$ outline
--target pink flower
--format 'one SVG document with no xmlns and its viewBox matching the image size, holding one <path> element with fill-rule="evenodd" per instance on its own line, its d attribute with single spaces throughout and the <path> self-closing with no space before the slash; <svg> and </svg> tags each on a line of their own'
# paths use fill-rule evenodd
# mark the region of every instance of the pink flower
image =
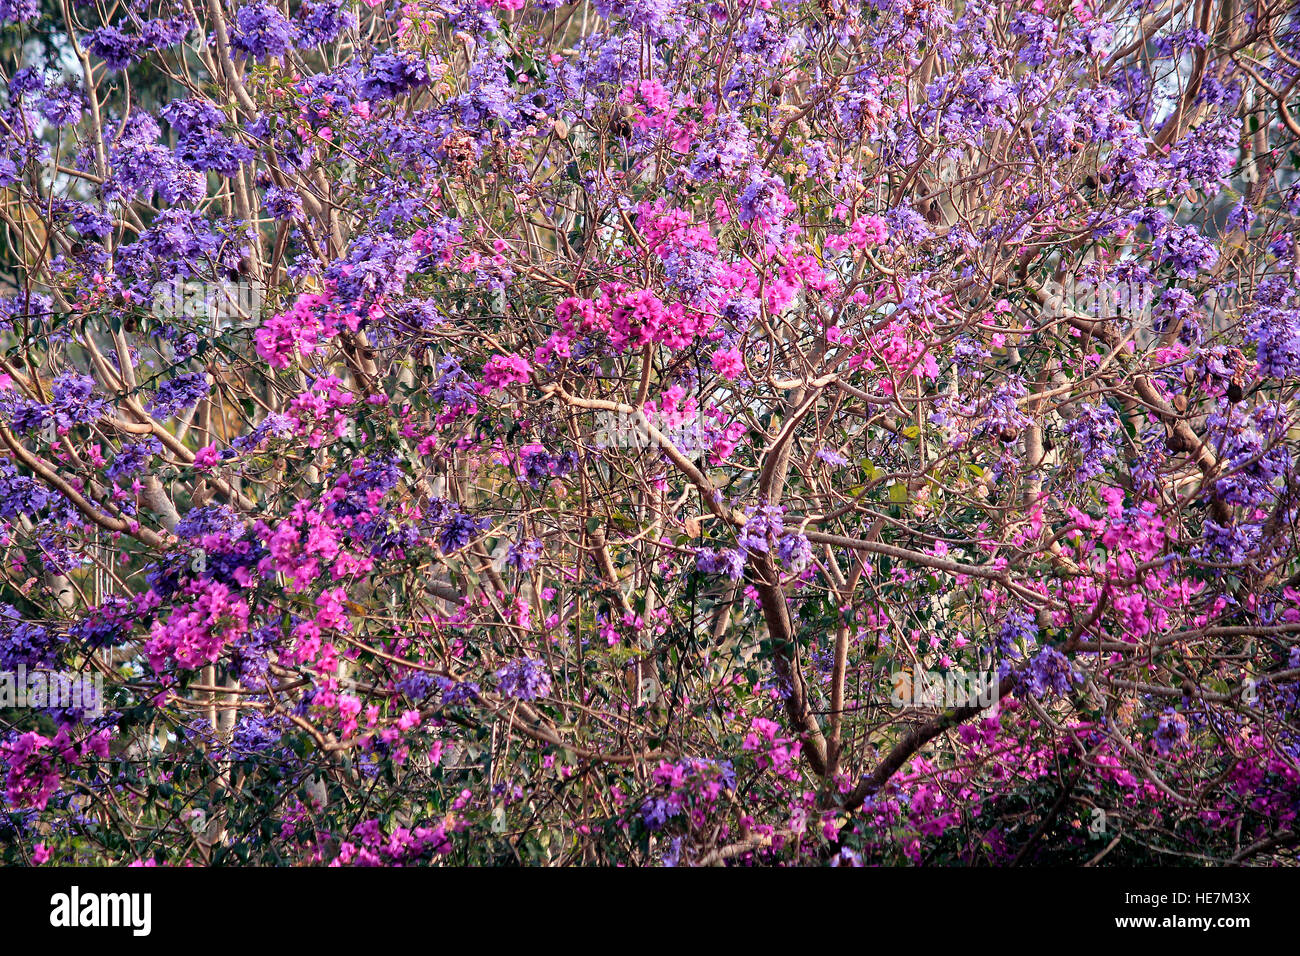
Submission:
<svg viewBox="0 0 1300 956">
<path fill-rule="evenodd" d="M 505 387 L 513 383 L 527 383 L 529 376 L 530 366 L 526 359 L 515 353 L 494 356 L 487 362 L 484 373 L 484 383 L 491 387 Z"/>
<path fill-rule="evenodd" d="M 173 661 L 182 669 L 194 669 L 216 660 L 225 646 L 243 634 L 247 629 L 249 610 L 248 604 L 221 582 L 206 582 L 191 606 L 177 609 L 165 622 L 159 621 L 152 625 L 150 637 L 145 647 L 146 655 L 155 671 L 161 673 L 169 662 Z"/>
<path fill-rule="evenodd" d="M 219 453 L 214 445 L 206 445 L 196 452 L 193 464 L 196 470 L 206 470 L 216 465 L 220 459 Z"/>
<path fill-rule="evenodd" d="M 880 217 L 872 215 L 864 218 L 857 223 L 859 237 L 867 244 L 878 245 L 885 241 L 888 233 L 886 224 Z"/>
<path fill-rule="evenodd" d="M 44 864 L 50 857 L 50 852 L 44 843 L 39 843 L 34 846 L 33 858 L 34 862 L 38 865 Z"/>
<path fill-rule="evenodd" d="M 255 347 L 258 355 L 274 368 L 280 369 L 287 368 L 300 355 L 305 356 L 314 352 L 321 340 L 338 333 L 333 324 L 338 317 L 332 318 L 330 328 L 316 315 L 317 309 L 327 302 L 327 296 L 315 293 L 299 295 L 292 308 L 269 319 L 254 333 Z"/>
<path fill-rule="evenodd" d="M 625 103 L 633 103 L 639 95 L 644 104 L 654 110 L 661 110 L 667 107 L 669 102 L 667 91 L 657 80 L 646 80 L 631 84 L 625 89 L 621 99 Z"/>
<path fill-rule="evenodd" d="M 735 380 L 744 370 L 743 360 L 738 350 L 734 348 L 718 351 L 712 354 L 711 360 L 713 368 L 728 380 Z"/>
</svg>

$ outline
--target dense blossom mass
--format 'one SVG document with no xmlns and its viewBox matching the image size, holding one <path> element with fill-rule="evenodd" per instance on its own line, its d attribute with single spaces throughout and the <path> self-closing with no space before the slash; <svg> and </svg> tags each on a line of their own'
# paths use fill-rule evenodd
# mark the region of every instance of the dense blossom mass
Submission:
<svg viewBox="0 0 1300 956">
<path fill-rule="evenodd" d="M 29 864 L 953 864 L 1278 862 L 1300 843 L 1300 113 L 1300 11 L 1279 0 L 364 0 L 126 0 L 117 4 L 0 0 L 0 859 Z M 96 701 L 54 694 L 78 676 L 103 685 Z M 62 675 L 28 694 L 34 673 Z"/>
</svg>

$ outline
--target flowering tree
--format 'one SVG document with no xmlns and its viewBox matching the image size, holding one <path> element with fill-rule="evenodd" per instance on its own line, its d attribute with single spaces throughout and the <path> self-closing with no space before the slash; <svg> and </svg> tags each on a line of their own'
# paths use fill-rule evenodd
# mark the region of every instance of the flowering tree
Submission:
<svg viewBox="0 0 1300 956">
<path fill-rule="evenodd" d="M 0 671 L 51 676 L 42 694 L 0 700 L 0 840 L 6 862 L 345 864 L 446 863 L 1025 863 L 1263 861 L 1294 852 L 1300 808 L 1300 550 L 1298 512 L 1300 13 L 1279 0 L 967 0 L 594 0 L 366 0 L 0 1 L 0 253 Z M 54 692 L 94 677 L 103 699 Z"/>
</svg>

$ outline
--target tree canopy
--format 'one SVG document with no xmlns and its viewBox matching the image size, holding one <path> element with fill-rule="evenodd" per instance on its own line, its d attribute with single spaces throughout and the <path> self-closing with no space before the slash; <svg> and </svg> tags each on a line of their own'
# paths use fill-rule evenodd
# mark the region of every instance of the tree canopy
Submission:
<svg viewBox="0 0 1300 956">
<path fill-rule="evenodd" d="M 32 864 L 1195 864 L 1293 859 L 1300 808 L 1299 265 L 1300 11 L 1279 0 L 718 0 L 365 0 L 0 1 L 0 859 Z"/>
</svg>

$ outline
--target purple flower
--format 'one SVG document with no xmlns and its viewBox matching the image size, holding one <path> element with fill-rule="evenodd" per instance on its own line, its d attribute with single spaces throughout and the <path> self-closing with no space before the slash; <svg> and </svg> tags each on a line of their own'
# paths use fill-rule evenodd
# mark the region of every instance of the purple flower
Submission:
<svg viewBox="0 0 1300 956">
<path fill-rule="evenodd" d="M 836 467 L 842 467 L 848 465 L 849 461 L 846 457 L 831 449 L 822 448 L 815 452 L 816 457 L 830 465 Z"/>
<path fill-rule="evenodd" d="M 576 452 L 569 451 L 557 456 L 552 455 L 540 445 L 530 444 L 521 450 L 519 462 L 521 480 L 525 480 L 531 488 L 537 489 L 545 482 L 554 477 L 562 477 L 571 473 L 577 468 L 579 461 Z"/>
<path fill-rule="evenodd" d="M 98 238 L 104 238 L 112 232 L 113 226 L 113 219 L 105 214 L 84 203 L 69 204 L 72 212 L 71 223 L 72 227 L 84 236 L 92 236 Z"/>
<path fill-rule="evenodd" d="M 1186 718 L 1171 708 L 1160 715 L 1153 739 L 1154 745 L 1161 756 L 1168 756 L 1188 738 L 1188 724 Z"/>
<path fill-rule="evenodd" d="M 1105 402 L 1094 404 L 1083 403 L 1078 406 L 1078 414 L 1064 426 L 1063 432 L 1080 446 L 1081 462 L 1076 472 L 1076 480 L 1083 483 L 1105 471 L 1105 465 L 1116 457 L 1117 451 L 1114 440 L 1120 429 L 1119 421 L 1113 409 Z"/>
<path fill-rule="evenodd" d="M 446 519 L 438 537 L 439 545 L 443 551 L 449 554 L 458 550 L 469 544 L 479 532 L 490 525 L 490 519 L 475 519 L 458 509 L 454 509 Z"/>
<path fill-rule="evenodd" d="M 34 18 L 39 15 L 40 7 L 38 0 L 0 0 L 0 22 L 25 22 Z"/>
<path fill-rule="evenodd" d="M 1194 278 L 1199 271 L 1210 271 L 1217 263 L 1220 255 L 1212 242 L 1200 234 L 1195 227 L 1190 225 L 1185 227 L 1171 226 L 1155 239 L 1156 262 L 1170 264 L 1178 277 L 1187 279 Z"/>
<path fill-rule="evenodd" d="M 727 549 L 719 551 L 714 551 L 707 549 L 699 549 L 697 553 L 697 566 L 700 571 L 707 574 L 724 573 L 732 580 L 740 580 L 744 575 L 745 556 L 742 552 L 734 549 Z"/>
<path fill-rule="evenodd" d="M 747 128 L 733 115 L 729 113 L 719 118 L 710 134 L 705 137 L 695 151 L 689 170 L 691 178 L 697 180 L 711 180 L 719 177 L 730 178 L 754 160 L 754 147 Z"/>
<path fill-rule="evenodd" d="M 442 691 L 441 706 L 446 707 L 470 704 L 478 699 L 481 690 L 477 683 L 468 681 L 458 682 L 445 678 L 438 678 L 438 682 Z"/>
<path fill-rule="evenodd" d="M 264 204 L 267 210 L 276 220 L 289 221 L 298 217 L 301 213 L 303 203 L 299 195 L 292 190 L 274 186 L 268 189 L 265 195 Z"/>
<path fill-rule="evenodd" d="M 536 564 L 544 550 L 543 542 L 539 539 L 533 538 L 520 543 L 510 544 L 505 561 L 507 566 L 523 571 L 531 570 Z"/>
<path fill-rule="evenodd" d="M 157 142 L 161 134 L 158 124 L 147 112 L 135 111 L 128 117 L 110 152 L 111 175 L 104 188 L 104 196 L 112 201 L 133 198 L 147 199 L 156 193 L 169 204 L 184 201 L 199 202 L 205 194 L 205 182 L 201 174 L 182 165 L 168 149 Z"/>
<path fill-rule="evenodd" d="M 1251 315 L 1246 337 L 1256 345 L 1256 358 L 1262 375 L 1282 379 L 1300 377 L 1300 310 L 1265 307 L 1255 309 Z"/>
<path fill-rule="evenodd" d="M 283 56 L 292 47 L 298 31 L 273 5 L 259 1 L 239 7 L 231 33 L 231 45 L 252 59 L 263 60 Z"/>
<path fill-rule="evenodd" d="M 534 700 L 549 692 L 551 685 L 551 679 L 541 659 L 524 658 L 514 661 L 493 673 L 497 680 L 499 692 L 505 696 L 525 701 Z"/>
<path fill-rule="evenodd" d="M 133 629 L 141 617 L 132 601 L 119 596 L 109 596 L 103 603 L 89 611 L 84 617 L 69 628 L 70 637 L 92 648 L 108 648 L 126 643 Z"/>
<path fill-rule="evenodd" d="M 195 406 L 211 390 L 205 374 L 201 373 L 183 373 L 161 384 L 157 389 L 148 407 L 151 413 L 160 418 L 166 419 Z"/>
<path fill-rule="evenodd" d="M 993 434 L 1008 442 L 1007 435 L 1015 436 L 1023 428 L 1032 423 L 1032 419 L 1020 410 L 1018 400 L 1027 394 L 1027 389 L 1019 378 L 1012 376 L 995 388 L 985 404 L 980 430 L 981 434 Z"/>
<path fill-rule="evenodd" d="M 1229 213 L 1225 224 L 1229 230 L 1238 230 L 1242 232 L 1248 232 L 1257 217 L 1256 213 L 1243 201 L 1238 202 Z"/>
<path fill-rule="evenodd" d="M 144 51 L 165 48 L 181 42 L 192 28 L 194 23 L 186 18 L 144 20 L 136 23 L 122 19 L 116 26 L 105 26 L 92 31 L 86 43 L 87 51 L 104 61 L 110 70 L 122 70 L 138 60 Z M 127 31 L 138 28 L 138 32 L 132 33 Z"/>
<path fill-rule="evenodd" d="M 14 671 L 20 665 L 29 670 L 52 668 L 58 663 L 61 649 L 67 640 L 66 636 L 37 624 L 24 621 L 18 611 L 8 604 L 0 604 L 0 671 Z"/>
<path fill-rule="evenodd" d="M 662 828 L 667 821 L 670 811 L 666 800 L 661 797 L 647 798 L 641 807 L 641 814 L 643 822 L 648 829 L 655 830 Z"/>
<path fill-rule="evenodd" d="M 788 533 L 779 539 L 777 546 L 777 554 L 782 563 L 792 571 L 801 572 L 812 562 L 812 552 L 810 542 L 805 535 L 797 533 Z"/>
<path fill-rule="evenodd" d="M 338 296 L 348 302 L 367 302 L 379 297 L 397 297 L 404 292 L 407 278 L 417 267 L 420 257 L 408 241 L 402 240 L 391 233 L 366 233 L 353 240 L 346 258 L 333 262 L 325 274 L 336 282 Z"/>
<path fill-rule="evenodd" d="M 1049 690 L 1058 693 L 1065 693 L 1076 683 L 1082 682 L 1083 676 L 1074 670 L 1067 658 L 1053 647 L 1044 647 L 1030 662 L 1024 674 L 1024 683 L 1034 697 L 1040 697 Z"/>
<path fill-rule="evenodd" d="M 1232 172 L 1237 160 L 1239 132 L 1232 127 L 1239 126 L 1239 121 L 1209 123 L 1192 130 L 1171 150 L 1169 161 L 1170 169 L 1186 184 L 1211 186 L 1227 178 Z"/>
<path fill-rule="evenodd" d="M 174 100 L 159 113 L 168 122 L 177 135 L 176 156 L 181 162 L 194 169 L 217 172 L 225 176 L 237 175 L 240 164 L 252 160 L 255 155 L 250 148 L 231 139 L 220 131 L 227 118 L 214 104 L 206 100 Z"/>
<path fill-rule="evenodd" d="M 632 28 L 643 31 L 655 39 L 675 39 L 681 37 L 686 29 L 686 21 L 680 10 L 680 4 L 674 0 L 597 0 L 596 10 L 609 20 L 626 19 Z"/>
<path fill-rule="evenodd" d="M 233 730 L 228 750 L 229 754 L 237 759 L 251 756 L 262 755 L 282 750 L 280 741 L 291 726 L 287 718 L 279 715 L 270 715 L 257 711 L 242 713 Z"/>
<path fill-rule="evenodd" d="M 57 86 L 47 87 L 43 95 L 36 100 L 36 107 L 47 121 L 57 127 L 72 125 L 79 120 L 86 103 L 85 96 L 81 89 L 72 83 L 65 83 Z"/>
<path fill-rule="evenodd" d="M 756 170 L 751 170 L 749 182 L 741 194 L 738 201 L 741 222 L 752 222 L 760 220 L 770 225 L 774 224 L 783 218 L 788 200 L 779 180 L 774 177 L 764 175 Z"/>
<path fill-rule="evenodd" d="M 41 71 L 34 67 L 25 67 L 14 72 L 8 84 L 11 99 L 16 101 L 25 93 L 41 91 L 44 87 L 44 78 Z"/>
<path fill-rule="evenodd" d="M 737 536 L 737 542 L 744 551 L 752 553 L 768 553 L 770 545 L 780 536 L 783 530 L 783 509 L 779 507 L 760 506 L 752 509 L 747 509 L 750 518 Z"/>
<path fill-rule="evenodd" d="M 42 405 L 11 392 L 0 393 L 0 411 L 6 414 L 15 430 L 24 434 L 43 427 L 50 421 L 62 433 L 78 425 L 89 424 L 102 416 L 108 407 L 107 402 L 93 394 L 94 382 L 92 378 L 68 371 L 54 381 L 53 400 L 49 405 Z"/>
<path fill-rule="evenodd" d="M 93 398 L 94 379 L 71 371 L 65 373 L 55 380 L 53 391 L 53 407 L 66 413 L 74 422 L 83 423 L 95 420 L 102 414 L 106 404 L 102 399 Z"/>
<path fill-rule="evenodd" d="M 883 217 L 889 228 L 890 237 L 900 236 L 909 243 L 920 243 L 931 237 L 933 233 L 929 225 L 923 217 L 909 206 L 905 205 L 889 209 Z"/>
<path fill-rule="evenodd" d="M 423 60 L 413 55 L 384 53 L 376 56 L 371 60 L 369 70 L 360 83 L 359 94 L 367 100 L 379 100 L 396 97 L 429 82 L 428 68 Z"/>
<path fill-rule="evenodd" d="M 162 453 L 161 443 L 151 435 L 141 441 L 133 443 L 124 443 L 106 470 L 107 477 L 112 481 L 144 471 L 153 456 Z"/>
<path fill-rule="evenodd" d="M 1032 613 L 1024 608 L 1014 607 L 1007 611 L 997 638 L 997 648 L 1005 656 L 1012 659 L 1020 659 L 1023 655 L 1023 651 L 1037 643 L 1038 626 Z"/>
<path fill-rule="evenodd" d="M 343 0 L 321 0 L 317 2 L 306 0 L 300 9 L 297 20 L 300 33 L 296 43 L 300 48 L 305 49 L 335 41 L 343 32 L 357 25 L 356 15 L 344 5 Z"/>
<path fill-rule="evenodd" d="M 0 519 L 12 520 L 21 515 L 33 516 L 47 508 L 57 500 L 58 496 L 42 483 L 34 479 L 20 474 L 9 459 L 0 459 Z"/>
</svg>

